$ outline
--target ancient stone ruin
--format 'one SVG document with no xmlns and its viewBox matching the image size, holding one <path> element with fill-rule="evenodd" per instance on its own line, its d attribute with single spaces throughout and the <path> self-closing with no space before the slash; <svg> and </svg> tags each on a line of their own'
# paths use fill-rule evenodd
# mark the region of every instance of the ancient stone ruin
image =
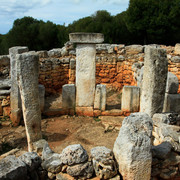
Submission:
<svg viewBox="0 0 180 180">
<path fill-rule="evenodd" d="M 29 52 L 27 47 L 12 47 L 9 51 L 10 56 L 4 56 L 0 57 L 0 64 L 1 80 L 0 89 L 1 101 L 0 112 L 3 117 L 10 116 L 13 126 L 18 126 L 23 119 L 25 126 L 28 145 L 28 151 L 17 156 L 14 150 L 2 155 L 0 159 L 0 179 L 44 179 L 55 179 L 59 180 L 70 179 L 90 179 L 95 177 L 99 179 L 136 180 L 178 179 L 180 175 L 180 98 L 179 91 L 180 53 L 179 43 L 175 48 L 156 45 L 140 46 L 142 45 L 133 45 L 129 46 L 121 45 L 100 44 L 104 39 L 103 34 L 97 33 L 72 33 L 70 36 L 70 42 L 66 43 L 64 48 L 58 49 L 54 49 L 49 51 Z M 92 148 L 89 154 L 81 144 L 70 144 L 60 152 L 54 152 L 47 142 L 43 137 L 41 130 L 42 119 L 40 115 L 53 116 L 70 115 L 95 117 L 102 116 L 124 118 L 113 148 L 110 149 L 104 146 L 97 146 Z M 107 109 L 108 96 L 107 96 L 110 87 L 119 92 L 121 99 L 121 108 L 111 109 Z M 56 94 L 62 89 L 62 106 L 54 110 L 50 109 L 45 109 L 47 97 L 52 94 Z"/>
</svg>

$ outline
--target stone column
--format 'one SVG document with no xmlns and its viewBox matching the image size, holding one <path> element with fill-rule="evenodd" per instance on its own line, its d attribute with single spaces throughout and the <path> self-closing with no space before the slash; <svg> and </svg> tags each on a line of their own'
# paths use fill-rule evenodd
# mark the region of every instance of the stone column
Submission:
<svg viewBox="0 0 180 180">
<path fill-rule="evenodd" d="M 77 44 L 76 51 L 76 113 L 79 114 L 78 112 L 82 112 L 82 110 L 85 114 L 83 115 L 86 115 L 86 111 L 88 112 L 87 115 L 93 115 L 94 98 L 95 92 L 95 85 L 96 81 L 95 74 L 96 67 L 95 65 L 96 47 L 96 43 L 101 43 L 105 40 L 103 34 L 97 33 L 71 33 L 69 36 L 71 42 L 75 43 Z"/>
<path fill-rule="evenodd" d="M 41 114 L 39 97 L 38 82 L 39 61 L 39 57 L 36 53 L 32 53 L 27 53 L 19 54 L 16 56 L 17 60 L 17 65 L 18 83 L 19 85 L 22 102 L 23 115 L 25 124 L 27 138 L 28 144 L 28 150 L 31 151 L 33 150 L 33 142 L 35 142 L 42 138 L 41 127 Z"/>
<path fill-rule="evenodd" d="M 28 52 L 28 47 L 24 47 L 16 46 L 18 47 L 13 47 L 9 49 L 10 61 L 10 66 L 11 82 L 11 86 L 10 101 L 11 113 L 10 117 L 13 124 L 13 126 L 18 126 L 20 122 L 22 115 L 21 99 L 20 97 L 18 85 L 17 80 L 17 70 L 16 55 L 19 54 L 26 52 Z"/>
<path fill-rule="evenodd" d="M 143 75 L 143 79 L 140 104 L 140 110 L 141 112 L 145 112 L 151 117 L 156 113 L 161 113 L 163 109 L 163 105 L 165 93 L 167 76 L 168 70 L 168 63 L 165 49 L 155 48 L 151 46 L 146 46 L 145 51 L 144 71 Z"/>
</svg>

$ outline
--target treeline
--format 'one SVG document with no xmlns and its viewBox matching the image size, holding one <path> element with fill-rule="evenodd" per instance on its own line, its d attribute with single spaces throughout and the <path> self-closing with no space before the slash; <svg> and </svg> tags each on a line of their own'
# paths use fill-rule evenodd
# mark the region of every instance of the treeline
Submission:
<svg viewBox="0 0 180 180">
<path fill-rule="evenodd" d="M 103 33 L 105 37 L 105 43 L 122 43 L 127 45 L 130 44 L 158 44 L 173 45 L 180 42 L 180 0 L 172 0 L 174 1 L 166 0 L 130 0 L 128 9 L 125 11 L 114 16 L 105 10 L 97 11 L 93 15 L 77 20 L 67 26 L 63 25 L 57 25 L 49 21 L 45 22 L 41 20 L 37 20 L 31 17 L 25 17 L 14 21 L 12 29 L 5 35 L 0 35 L 0 54 L 7 54 L 10 47 L 15 46 L 28 46 L 30 50 L 48 50 L 56 47 L 62 47 L 65 42 L 69 40 L 68 34 L 72 32 L 94 32 Z"/>
</svg>

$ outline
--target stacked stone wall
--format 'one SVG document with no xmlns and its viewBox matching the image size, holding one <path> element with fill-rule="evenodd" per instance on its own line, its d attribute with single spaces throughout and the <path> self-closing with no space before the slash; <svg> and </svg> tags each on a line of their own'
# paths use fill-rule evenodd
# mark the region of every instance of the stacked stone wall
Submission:
<svg viewBox="0 0 180 180">
<path fill-rule="evenodd" d="M 144 46 L 138 45 L 134 45 L 126 46 L 122 44 L 117 45 L 115 44 L 100 44 L 96 46 L 96 84 L 105 84 L 114 88 L 120 91 L 124 85 L 137 85 L 137 76 L 139 76 L 141 67 L 143 66 L 144 58 Z M 46 94 L 52 93 L 56 93 L 60 92 L 64 84 L 73 84 L 75 81 L 75 66 L 76 54 L 74 45 L 67 42 L 63 48 L 53 49 L 49 51 L 38 51 L 40 59 L 40 66 L 39 83 L 44 85 L 46 89 Z M 168 64 L 168 70 L 177 76 L 180 83 L 180 55 L 178 50 L 174 50 L 178 48 L 171 46 L 155 45 L 167 50 Z M 7 78 L 9 71 L 9 56 L 0 56 L 0 79 Z M 178 92 L 180 92 L 180 86 Z"/>
</svg>

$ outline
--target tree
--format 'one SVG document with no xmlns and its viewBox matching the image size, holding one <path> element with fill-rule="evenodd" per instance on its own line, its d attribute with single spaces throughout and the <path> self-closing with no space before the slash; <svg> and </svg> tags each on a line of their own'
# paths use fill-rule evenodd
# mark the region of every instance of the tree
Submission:
<svg viewBox="0 0 180 180">
<path fill-rule="evenodd" d="M 142 44 L 153 43 L 163 43 L 168 44 L 168 42 L 173 42 L 171 41 L 173 30 L 177 28 L 177 25 L 172 21 L 177 21 L 176 18 L 179 17 L 180 11 L 179 12 L 180 4 L 180 0 L 175 0 L 171 1 L 167 0 L 145 0 L 147 1 L 141 0 L 130 0 L 129 6 L 127 10 L 126 21 L 127 26 L 130 32 L 135 33 L 142 39 Z"/>
</svg>

